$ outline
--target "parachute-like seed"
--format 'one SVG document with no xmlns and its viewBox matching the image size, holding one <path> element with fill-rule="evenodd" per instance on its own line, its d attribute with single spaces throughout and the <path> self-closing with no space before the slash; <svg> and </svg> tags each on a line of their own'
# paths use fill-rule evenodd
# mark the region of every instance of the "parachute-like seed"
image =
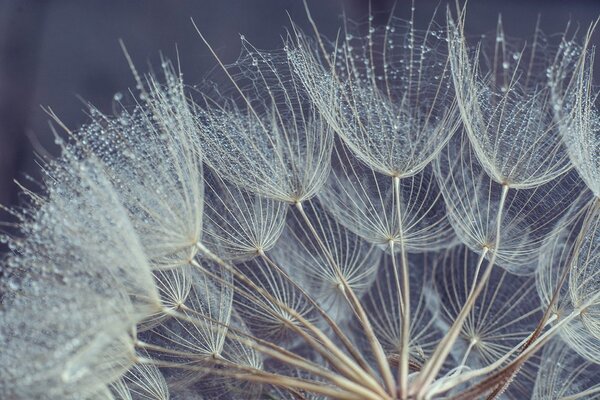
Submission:
<svg viewBox="0 0 600 400">
<path fill-rule="evenodd" d="M 495 269 L 491 274 L 461 330 L 459 342 L 453 347 L 453 357 L 456 361 L 450 376 L 460 371 L 485 367 L 513 351 L 524 343 L 535 329 L 541 317 L 540 304 L 535 302 L 535 286 L 533 277 L 523 277 L 511 274 L 505 270 Z M 468 295 L 477 282 L 479 256 L 461 245 L 447 251 L 443 258 L 435 264 L 435 289 L 438 294 L 441 311 L 440 315 L 449 325 L 457 317 Z M 521 379 L 510 386 L 508 394 L 513 398 L 527 398 L 535 376 L 534 366 L 525 365 L 520 372 Z"/>
<path fill-rule="evenodd" d="M 133 336 L 136 324 L 159 307 L 158 296 L 148 262 L 124 208 L 118 202 L 117 195 L 95 161 L 78 159 L 66 152 L 62 162 L 48 169 L 48 193 L 46 198 L 39 198 L 40 206 L 21 227 L 26 236 L 13 242 L 15 254 L 9 261 L 13 276 L 1 313 L 0 336 L 3 350 L 0 355 L 1 376 L 0 389 L 2 397 L 19 399 L 91 396 L 124 373 L 136 362 Z"/>
<path fill-rule="evenodd" d="M 547 325 L 560 326 L 558 333 L 566 343 L 583 357 L 593 362 L 598 362 L 600 353 L 599 339 L 600 335 L 598 311 L 600 302 L 598 283 L 599 269 L 597 263 L 598 210 L 595 200 L 579 218 L 559 232 L 548 241 L 540 258 L 540 268 L 537 274 L 537 291 L 544 304 L 550 307 L 551 317 Z"/>
<path fill-rule="evenodd" d="M 412 373 L 418 372 L 442 336 L 447 327 L 440 323 L 440 307 L 439 300 L 432 287 L 431 276 L 439 256 L 434 253 L 424 253 L 410 256 L 411 307 L 410 358 L 409 366 Z M 364 298 L 365 306 L 371 317 L 376 332 L 392 365 L 398 367 L 401 342 L 403 304 L 399 300 L 398 291 L 401 290 L 398 285 L 398 278 L 394 274 L 390 257 L 386 254 L 378 271 L 376 279 Z"/>
<path fill-rule="evenodd" d="M 433 165 L 448 212 L 448 217 L 458 237 L 473 251 L 480 252 L 485 248 L 496 255 L 496 263 L 509 271 L 520 275 L 532 273 L 537 267 L 539 252 L 546 239 L 551 236 L 560 225 L 568 222 L 565 217 L 573 203 L 584 204 L 582 198 L 589 198 L 580 179 L 572 174 L 567 174 L 555 180 L 532 189 L 507 190 L 500 225 L 500 248 L 496 248 L 497 215 L 502 196 L 503 187 L 488 176 L 481 165 L 465 135 L 455 137 L 440 154 L 439 158 Z"/>
<path fill-rule="evenodd" d="M 388 248 L 390 241 L 397 243 L 401 240 L 397 213 L 395 205 L 393 182 L 388 178 L 366 167 L 349 154 L 345 147 L 336 147 L 334 159 L 335 166 L 326 185 L 318 196 L 323 207 L 344 226 L 369 242 Z M 445 214 L 443 200 L 431 170 L 428 166 L 421 172 L 410 177 L 400 180 L 400 194 L 402 221 L 402 239 L 405 247 L 409 252 L 431 251 L 448 246 L 453 239 L 453 233 Z"/>
<path fill-rule="evenodd" d="M 514 43 L 505 36 L 501 20 L 498 24 L 494 43 L 481 42 L 472 56 L 463 32 L 462 18 L 456 24 L 449 16 L 448 25 L 448 43 L 453 80 L 464 127 L 476 155 L 485 171 L 497 182 L 515 188 L 532 188 L 548 182 L 569 170 L 571 166 L 566 149 L 563 143 L 553 109 L 554 104 L 552 87 L 561 85 L 573 75 L 577 58 L 576 45 L 568 40 L 565 34 L 559 46 L 568 47 L 565 51 L 556 50 L 552 51 L 543 34 L 536 29 L 535 36 L 530 42 Z"/>
<path fill-rule="evenodd" d="M 565 218 L 572 221 L 571 223 L 559 224 L 558 230 L 547 239 L 540 251 L 539 266 L 536 271 L 536 286 L 538 294 L 544 308 L 549 308 L 553 318 L 561 318 L 569 314 L 572 310 L 572 306 L 567 281 L 572 264 L 582 226 L 586 219 L 586 212 L 580 213 L 586 210 L 586 203 L 582 202 L 580 204 L 574 203 L 572 208 Z M 579 213 L 579 215 L 569 215 Z"/>
<path fill-rule="evenodd" d="M 571 90 L 563 101 L 556 101 L 556 109 L 561 126 L 564 140 L 568 148 L 572 163 L 577 169 L 583 179 L 596 196 L 600 196 L 600 114 L 596 105 L 596 100 L 598 95 L 595 91 L 592 83 L 594 56 L 593 48 L 589 54 L 584 54 L 581 59 L 581 63 L 575 83 L 571 86 Z M 565 110 L 568 112 L 565 117 Z"/>
<path fill-rule="evenodd" d="M 176 76 L 170 64 L 165 64 L 164 70 L 166 83 L 163 87 L 153 76 L 148 78 L 144 104 L 129 111 L 123 107 L 118 117 L 110 118 L 93 111 L 94 121 L 80 130 L 77 135 L 83 152 L 92 153 L 102 160 L 107 174 L 117 190 L 147 253 L 153 264 L 153 268 L 169 268 L 186 263 L 194 253 L 195 245 L 201 238 L 203 198 L 202 161 L 193 144 L 193 138 L 197 129 L 193 110 L 184 93 L 181 78 Z"/>
<path fill-rule="evenodd" d="M 231 317 L 233 296 L 232 278 L 230 274 L 209 264 L 206 271 L 194 270 L 190 272 L 191 286 L 187 295 L 177 307 L 177 311 L 193 320 L 174 317 L 166 320 L 142 337 L 142 341 L 169 350 L 163 352 L 167 356 L 172 355 L 194 362 L 205 362 L 210 363 L 210 359 L 222 353 L 229 322 Z"/>
<path fill-rule="evenodd" d="M 299 325 L 297 319 L 286 310 L 266 296 L 254 294 L 252 288 L 239 282 L 240 291 L 244 291 L 235 300 L 236 308 L 249 330 L 257 337 L 269 340 L 271 342 L 287 348 L 297 346 L 301 341 L 296 332 L 290 329 L 289 324 Z M 291 281 L 288 275 L 274 269 L 269 258 L 260 258 L 242 264 L 238 267 L 250 280 L 273 296 L 277 301 L 290 307 L 303 317 L 316 322 L 317 318 L 314 308 L 308 300 L 295 285 L 299 284 L 304 286 L 305 282 L 296 278 Z M 287 270 L 285 266 L 278 266 L 283 271 Z"/>
<path fill-rule="evenodd" d="M 111 386 L 111 388 L 116 400 L 131 400 L 135 399 L 154 400 L 169 400 L 170 396 L 167 383 L 159 369 L 155 365 L 138 364 L 128 371 L 127 374 Z"/>
<path fill-rule="evenodd" d="M 336 44 L 327 48 L 320 38 L 316 52 L 302 34 L 296 33 L 295 48 L 287 52 L 296 73 L 315 106 L 355 156 L 375 172 L 392 178 L 393 186 L 391 207 L 388 212 L 395 211 L 395 233 L 385 239 L 393 253 L 397 235 L 400 263 L 392 263 L 397 275 L 402 277 L 403 301 L 410 309 L 409 275 L 406 257 L 407 245 L 405 230 L 414 226 L 405 226 L 407 218 L 402 215 L 400 182 L 423 170 L 458 128 L 459 119 L 451 85 L 447 53 L 441 49 L 445 34 L 431 22 L 425 31 L 416 31 L 412 20 L 404 23 L 392 18 L 384 28 L 376 28 L 369 20 L 367 37 L 356 36 L 347 28 L 341 45 Z M 405 312 L 399 377 L 400 397 L 407 398 L 409 332 L 410 328 L 410 312 Z M 369 338 L 389 392 L 395 391 L 389 366 L 383 360 L 383 352 L 373 338 Z M 361 318 L 367 337 L 373 336 L 368 320 Z"/>
<path fill-rule="evenodd" d="M 362 297 L 374 281 L 381 259 L 381 251 L 372 245 L 346 229 L 320 207 L 314 206 L 306 210 L 313 224 L 334 262 L 325 257 L 314 237 L 304 224 L 301 217 L 295 214 L 288 218 L 288 224 L 283 234 L 280 245 L 272 251 L 273 260 L 280 264 L 296 282 L 301 282 L 303 287 L 336 322 L 341 323 L 353 315 L 345 296 L 342 278 L 358 297 Z"/>
<path fill-rule="evenodd" d="M 288 57 L 312 101 L 327 121 L 355 155 L 359 159 L 374 170 L 389 176 L 404 178 L 415 174 L 425 167 L 451 136 L 458 126 L 458 114 L 455 105 L 448 60 L 444 42 L 445 32 L 432 21 L 424 31 L 415 29 L 412 22 L 391 18 L 386 26 L 376 26 L 369 24 L 367 37 L 361 36 L 346 26 L 345 35 L 336 43 L 326 46 L 321 42 L 321 47 L 310 45 L 309 40 L 298 33 L 296 47 L 287 51 Z"/>
<path fill-rule="evenodd" d="M 226 183 L 217 175 L 211 174 L 206 181 L 206 192 L 204 216 L 205 220 L 205 232 L 203 243 L 210 248 L 223 259 L 239 262 L 255 257 L 261 253 L 270 250 L 276 243 L 284 227 L 287 207 L 280 202 L 265 198 Z"/>
<path fill-rule="evenodd" d="M 589 216 L 578 240 L 577 246 L 570 261 L 570 266 L 568 282 L 568 290 L 574 311 L 578 313 L 578 318 L 564 327 L 563 334 L 569 345 L 585 358 L 596 363 L 600 363 L 600 224 L 600 217 L 597 212 Z"/>
<path fill-rule="evenodd" d="M 531 300 L 531 293 L 536 292 L 532 277 L 521 277 L 502 270 L 494 270 L 462 329 L 461 335 L 464 346 L 456 349 L 463 361 L 463 366 L 479 368 L 496 360 L 519 344 L 534 330 L 540 318 L 540 306 Z M 448 251 L 444 258 L 436 264 L 436 290 L 439 296 L 442 311 L 441 316 L 449 321 L 454 321 L 471 288 L 475 284 L 478 256 L 462 245 Z"/>
<path fill-rule="evenodd" d="M 544 348 L 533 392 L 532 400 L 559 399 L 597 399 L 600 394 L 600 381 L 597 377 L 600 373 L 599 365 L 590 362 L 580 357 L 575 353 L 564 343 L 555 339 Z"/>
<path fill-rule="evenodd" d="M 227 337 L 224 341 L 221 356 L 217 358 L 218 365 L 214 375 L 205 376 L 198 384 L 202 389 L 201 392 L 208 398 L 224 399 L 231 398 L 242 398 L 250 400 L 259 399 L 263 389 L 262 385 L 244 381 L 244 380 L 218 375 L 218 368 L 231 369 L 236 369 L 259 372 L 263 370 L 263 361 L 261 355 L 243 343 L 244 337 L 234 334 Z M 243 320 L 239 318 L 236 314 L 232 314 L 230 321 L 230 325 L 233 330 L 242 334 L 246 334 L 249 332 Z M 197 379 L 198 378 L 191 375 L 192 378 Z"/>
<path fill-rule="evenodd" d="M 185 304 L 192 289 L 193 281 L 193 271 L 191 266 L 183 266 L 177 268 L 161 269 L 153 271 L 157 289 L 159 293 L 162 306 L 161 309 L 156 311 L 152 316 L 145 318 L 143 322 L 138 325 L 138 330 L 143 331 L 154 327 L 160 324 L 166 319 L 170 318 L 168 313 L 176 311 L 180 308 L 182 304 Z"/>
<path fill-rule="evenodd" d="M 238 103 L 224 98 L 218 93 L 212 97 L 204 93 L 205 107 L 197 112 L 200 127 L 198 145 L 205 157 L 204 161 L 221 177 L 247 190 L 271 199 L 289 203 L 301 202 L 314 196 L 323 184 L 329 172 L 333 136 L 331 129 L 308 101 L 297 80 L 291 73 L 289 63 L 276 53 L 272 54 L 258 51 L 243 39 L 244 51 L 238 63 L 227 68 L 227 74 L 232 77 L 233 84 L 242 98 Z M 247 86 L 241 86 L 246 80 L 250 82 Z"/>
</svg>

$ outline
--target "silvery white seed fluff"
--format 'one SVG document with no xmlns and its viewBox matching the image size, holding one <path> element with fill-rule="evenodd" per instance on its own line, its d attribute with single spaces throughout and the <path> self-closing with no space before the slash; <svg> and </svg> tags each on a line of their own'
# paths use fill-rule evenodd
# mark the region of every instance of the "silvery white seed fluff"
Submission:
<svg viewBox="0 0 600 400">
<path fill-rule="evenodd" d="M 329 399 L 348 400 L 511 399 L 600 399 L 600 112 L 593 77 L 592 31 L 546 36 L 536 28 L 533 37 L 520 40 L 506 36 L 500 19 L 494 35 L 471 40 L 463 8 L 435 14 L 425 27 L 392 16 L 382 25 L 344 21 L 337 39 L 302 32 L 293 23 L 279 50 L 258 50 L 243 37 L 241 58 L 225 66 L 207 42 L 220 68 L 202 86 L 187 87 L 177 66 L 163 59 L 160 74 L 140 75 L 131 64 L 139 95 L 118 99 L 114 115 L 106 115 L 90 105 L 90 122 L 72 132 L 52 113 L 53 123 L 64 130 L 60 156 L 44 162 L 41 190 L 24 189 L 23 204 L 10 211 L 18 222 L 18 234 L 0 236 L 11 251 L 2 261 L 0 320 L 0 398 L 12 400 L 50 399 L 89 400 Z"/>
</svg>

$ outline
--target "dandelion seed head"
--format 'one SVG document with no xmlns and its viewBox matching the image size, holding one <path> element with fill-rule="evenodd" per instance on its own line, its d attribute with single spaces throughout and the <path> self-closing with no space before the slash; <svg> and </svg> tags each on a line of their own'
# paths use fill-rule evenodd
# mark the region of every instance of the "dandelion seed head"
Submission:
<svg viewBox="0 0 600 400">
<path fill-rule="evenodd" d="M 536 28 L 533 40 L 517 41 L 506 35 L 500 18 L 495 34 L 473 43 L 465 32 L 465 9 L 447 10 L 445 23 L 435 16 L 427 26 L 417 26 L 412 6 L 410 22 L 392 16 L 382 25 L 374 14 L 361 25 L 345 20 L 335 41 L 323 38 L 307 9 L 312 38 L 293 23 L 279 50 L 259 50 L 241 36 L 242 53 L 236 62 L 227 66 L 197 29 L 219 66 L 200 87 L 187 87 L 177 66 L 162 57 L 159 74 L 140 75 L 127 51 L 137 90 L 113 95 L 114 116 L 89 106 L 89 123 L 71 131 L 49 110 L 54 124 L 66 132 L 68 140 L 55 135 L 62 154 L 44 161 L 41 193 L 24 187 L 24 205 L 11 210 L 20 232 L 0 237 L 10 250 L 0 281 L 0 397 L 10 399 L 160 400 L 305 399 L 427 400 L 437 398 L 567 399 L 594 398 L 600 391 L 600 268 L 598 264 L 597 115 L 591 70 L 590 29 L 582 44 L 575 34 L 561 34 L 556 45 Z"/>
</svg>

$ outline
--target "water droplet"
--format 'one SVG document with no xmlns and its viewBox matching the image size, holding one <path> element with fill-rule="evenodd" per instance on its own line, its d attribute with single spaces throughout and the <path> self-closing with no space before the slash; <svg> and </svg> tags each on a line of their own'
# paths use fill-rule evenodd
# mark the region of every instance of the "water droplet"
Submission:
<svg viewBox="0 0 600 400">
<path fill-rule="evenodd" d="M 11 290 L 15 291 L 20 289 L 20 283 L 16 277 L 10 277 L 8 281 L 8 286 Z"/>
<path fill-rule="evenodd" d="M 120 92 L 118 92 L 114 94 L 113 99 L 113 100 L 118 102 L 122 100 L 123 98 L 123 94 Z"/>
</svg>

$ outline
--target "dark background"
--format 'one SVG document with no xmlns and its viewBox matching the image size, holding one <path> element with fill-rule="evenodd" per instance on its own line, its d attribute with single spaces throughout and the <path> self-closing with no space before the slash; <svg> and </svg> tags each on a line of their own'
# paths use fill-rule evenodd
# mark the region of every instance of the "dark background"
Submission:
<svg viewBox="0 0 600 400">
<path fill-rule="evenodd" d="M 199 83 L 216 62 L 199 38 L 190 21 L 191 17 L 225 62 L 233 62 L 239 53 L 241 32 L 256 47 L 266 49 L 278 47 L 289 23 L 288 15 L 304 29 L 309 30 L 302 1 L 296 0 L 0 0 L 0 204 L 10 207 L 18 204 L 18 189 L 13 180 L 23 181 L 26 175 L 37 176 L 36 151 L 58 152 L 48 125 L 49 117 L 40 106 L 51 107 L 68 127 L 75 128 L 86 121 L 82 99 L 93 103 L 102 111 L 110 113 L 114 94 L 136 86 L 118 42 L 122 38 L 140 71 L 147 71 L 149 64 L 160 65 L 159 50 L 169 58 L 174 58 L 177 44 L 185 80 L 190 84 Z M 547 33 L 563 31 L 568 21 L 585 29 L 600 13 L 600 0 L 470 0 L 468 9 L 467 31 L 474 34 L 494 32 L 499 12 L 503 15 L 505 30 L 509 36 L 530 37 L 537 19 L 541 13 L 541 27 Z M 352 19 L 364 19 L 369 13 L 369 0 L 308 0 L 309 7 L 322 33 L 333 39 L 340 25 L 342 10 Z M 445 1 L 416 0 L 416 21 L 427 21 L 436 7 L 444 11 Z M 391 10 L 394 0 L 371 0 L 370 5 L 374 12 Z M 396 6 L 396 15 L 408 18 L 411 2 L 399 0 Z M 0 211 L 0 221 L 10 218 Z M 385 15 L 374 21 L 385 21 Z"/>
</svg>

